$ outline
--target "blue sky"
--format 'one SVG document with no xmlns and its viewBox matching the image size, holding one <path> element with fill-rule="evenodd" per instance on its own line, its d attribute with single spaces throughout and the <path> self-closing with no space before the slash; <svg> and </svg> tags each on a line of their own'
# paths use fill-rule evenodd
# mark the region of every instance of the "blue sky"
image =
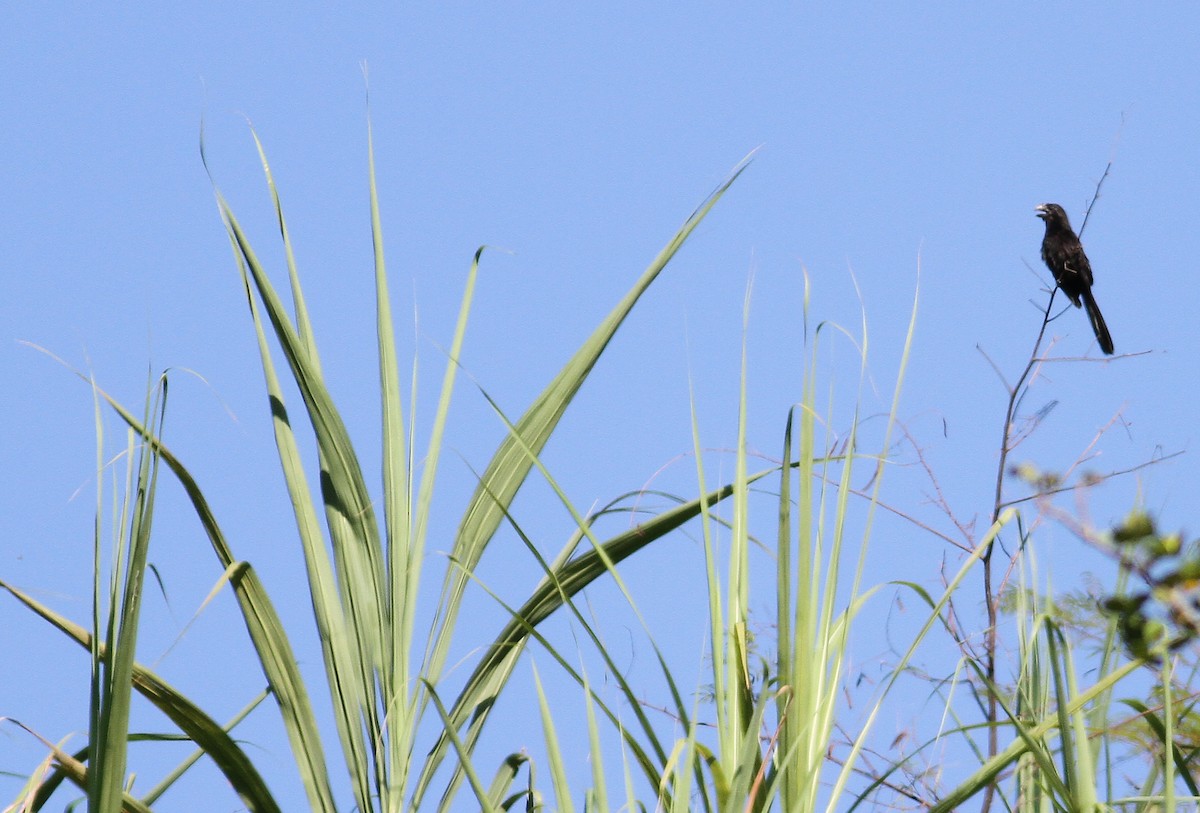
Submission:
<svg viewBox="0 0 1200 813">
<path fill-rule="evenodd" d="M 803 269 L 812 281 L 809 327 L 830 320 L 856 331 L 865 307 L 874 390 L 864 390 L 865 414 L 886 409 L 919 276 L 920 313 L 900 412 L 959 516 L 984 522 L 989 510 L 1005 391 L 988 361 L 1013 380 L 1031 351 L 1045 297 L 1037 202 L 1061 202 L 1077 224 L 1107 164 L 1113 164 L 1084 236 L 1117 352 L 1143 354 L 1110 362 L 1048 364 L 1026 404 L 1058 404 L 1015 458 L 1062 471 L 1117 417 L 1087 467 L 1109 473 L 1182 449 L 1190 454 L 1109 482 L 1090 493 L 1086 510 L 1102 526 L 1142 499 L 1169 526 L 1196 527 L 1196 391 L 1200 64 L 1194 52 L 1200 9 L 1177 3 L 1168 12 L 1123 4 L 1026 4 L 981 11 L 943 2 L 911 7 L 616 3 L 600 8 L 571 4 L 298 4 L 277 10 L 220 2 L 107 10 L 89 5 L 8 4 L 0 14 L 1 178 L 0 368 L 9 384 L 0 397 L 0 574 L 78 619 L 86 619 L 95 458 L 90 392 L 26 341 L 87 369 L 126 403 L 140 404 L 148 371 L 175 368 L 166 438 L 206 488 L 237 554 L 255 562 L 310 646 L 302 574 L 268 423 L 252 329 L 198 148 L 202 120 L 212 173 L 276 272 L 281 254 L 247 119 L 262 137 L 282 194 L 331 388 L 369 462 L 377 440 L 362 62 L 367 64 L 388 261 L 397 315 L 419 312 L 419 329 L 402 335 L 401 358 L 420 353 L 426 395 L 433 395 L 471 255 L 482 243 L 506 249 L 486 254 L 463 365 L 510 414 L 519 414 L 706 194 L 753 148 L 759 155 L 634 312 L 547 451 L 547 462 L 582 507 L 648 484 L 693 493 L 688 389 L 694 387 L 704 445 L 726 450 L 735 443 L 742 300 L 753 277 L 748 353 L 751 446 L 777 456 L 786 410 L 799 398 L 804 356 Z M 27 662 L 22 674 L 0 673 L 0 716 L 16 716 L 54 739 L 85 727 L 86 660 L 5 601 L 0 642 Z M 159 669 L 230 715 L 259 683 L 227 597 L 205 613 Z M 161 655 L 220 574 L 180 495 L 167 489 L 158 515 L 154 559 L 163 572 L 174 617 L 146 641 L 148 661 Z M 503 430 L 469 387 L 460 391 L 440 491 L 446 531 Z M 947 547 L 907 526 L 881 526 L 870 573 L 934 583 Z M 1059 587 L 1075 583 L 1082 565 L 1110 576 L 1068 533 L 1047 525 L 1045 561 Z M 927 502 L 933 489 L 914 467 L 897 467 L 884 496 L 947 531 L 950 522 Z M 535 486 L 524 499 L 527 526 L 556 549 L 570 522 Z M 1057 356 L 1099 355 L 1082 312 L 1070 311 L 1051 326 Z M 12 730 L 0 731 L 0 770 L 29 770 L 40 751 Z M 259 730 L 266 768 L 290 794 L 286 747 L 268 721 Z M 629 567 L 652 617 L 674 611 L 674 598 L 657 606 L 656 560 Z M 822 377 L 851 397 L 858 381 L 852 352 L 830 352 Z M 205 673 L 212 650 L 228 646 L 233 685 Z M 535 571 L 495 566 L 494 577 L 518 596 Z M 700 661 L 700 633 L 679 643 Z M 683 555 L 698 566 L 698 547 L 683 540 Z M 46 702 L 47 685 L 71 702 Z"/>
</svg>

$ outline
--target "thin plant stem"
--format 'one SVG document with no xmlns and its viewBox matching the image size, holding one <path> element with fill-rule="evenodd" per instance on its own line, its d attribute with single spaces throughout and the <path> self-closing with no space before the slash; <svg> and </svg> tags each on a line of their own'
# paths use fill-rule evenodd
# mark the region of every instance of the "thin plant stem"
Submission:
<svg viewBox="0 0 1200 813">
<path fill-rule="evenodd" d="M 987 758 L 992 759 L 999 751 L 999 709 L 996 694 L 996 667 L 998 603 L 993 582 L 992 559 L 998 536 L 982 556 L 982 563 L 987 627 L 985 635 L 984 669 L 988 683 L 986 712 L 988 729 Z M 1050 298 L 1045 308 L 1041 325 L 1027 363 L 1016 383 L 1009 389 L 996 476 L 993 507 L 991 521 L 994 526 L 1005 506 L 1002 494 L 1003 482 L 1007 467 L 1007 457 L 1012 448 L 1012 429 L 1015 412 L 1029 378 L 1041 361 L 1040 350 L 1051 316 L 1054 300 L 1058 290 L 1057 284 L 1050 292 Z M 1079 230 L 1081 237 L 1112 166 L 1111 160 L 1098 181 Z M 996 786 L 993 781 L 985 788 L 981 806 L 981 813 L 989 813 L 994 798 Z"/>
</svg>

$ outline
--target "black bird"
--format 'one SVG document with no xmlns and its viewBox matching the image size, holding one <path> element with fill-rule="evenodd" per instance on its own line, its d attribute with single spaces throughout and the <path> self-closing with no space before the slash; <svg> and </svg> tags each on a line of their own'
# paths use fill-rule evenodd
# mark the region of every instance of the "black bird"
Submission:
<svg viewBox="0 0 1200 813">
<path fill-rule="evenodd" d="M 1108 355 L 1114 354 L 1114 346 L 1106 324 L 1092 293 L 1093 276 L 1090 264 L 1079 239 L 1071 227 L 1066 213 L 1060 205 L 1046 202 L 1035 207 L 1038 217 L 1045 221 L 1046 229 L 1041 250 L 1042 258 L 1052 272 L 1058 286 L 1071 300 L 1075 307 L 1085 307 L 1101 350 Z"/>
</svg>

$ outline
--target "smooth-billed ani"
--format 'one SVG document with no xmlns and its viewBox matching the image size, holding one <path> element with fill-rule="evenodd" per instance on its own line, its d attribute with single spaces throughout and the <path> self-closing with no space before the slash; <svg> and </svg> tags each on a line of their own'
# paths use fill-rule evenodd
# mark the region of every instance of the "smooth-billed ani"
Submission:
<svg viewBox="0 0 1200 813">
<path fill-rule="evenodd" d="M 1097 340 L 1102 351 L 1109 355 L 1113 354 L 1114 346 L 1105 322 L 1092 293 L 1093 276 L 1090 264 L 1079 239 L 1071 227 L 1064 209 L 1058 204 L 1047 203 L 1036 206 L 1037 216 L 1045 221 L 1046 230 L 1041 249 L 1042 258 L 1052 272 L 1058 286 L 1071 300 L 1076 307 L 1085 307 Z"/>
</svg>

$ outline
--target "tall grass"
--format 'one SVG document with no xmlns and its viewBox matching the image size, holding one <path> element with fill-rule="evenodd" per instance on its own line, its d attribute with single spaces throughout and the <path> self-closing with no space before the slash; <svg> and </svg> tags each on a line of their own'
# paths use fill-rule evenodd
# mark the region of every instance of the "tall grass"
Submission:
<svg viewBox="0 0 1200 813">
<path fill-rule="evenodd" d="M 1084 675 L 1052 604 L 1039 598 L 1032 569 L 1011 617 L 1018 637 L 1013 687 L 999 685 L 985 660 L 965 655 L 946 695 L 944 715 L 957 721 L 923 747 L 955 742 L 979 764 L 925 795 L 900 783 L 905 755 L 865 763 L 883 709 L 910 688 L 908 666 L 921 647 L 958 646 L 951 606 L 1019 513 L 1011 506 L 998 515 L 936 594 L 917 584 L 896 584 L 923 608 L 921 623 L 852 727 L 843 714 L 851 645 L 882 586 L 863 584 L 918 313 L 915 299 L 883 432 L 866 447 L 857 411 L 834 433 L 836 394 L 821 382 L 820 350 L 845 336 L 855 348 L 865 381 L 869 346 L 866 318 L 856 336 L 824 324 L 808 337 L 801 398 L 783 417 L 779 462 L 755 468 L 748 438 L 747 365 L 743 354 L 733 475 L 730 483 L 709 483 L 702 430 L 692 405 L 696 493 L 610 537 L 597 533 L 597 517 L 577 507 L 540 455 L 577 393 L 638 301 L 746 167 L 745 160 L 702 202 L 526 410 L 512 419 L 492 404 L 506 432 L 461 510 L 451 549 L 434 590 L 426 559 L 439 463 L 484 248 L 471 261 L 429 429 L 416 423 L 416 368 L 402 376 L 397 358 L 371 136 L 367 129 L 382 449 L 375 500 L 365 466 L 325 380 L 282 205 L 262 143 L 255 136 L 284 251 L 289 296 L 283 297 L 229 204 L 213 185 L 254 330 L 264 377 L 264 393 L 305 569 L 324 673 L 321 687 L 307 685 L 297 666 L 292 641 L 252 563 L 238 558 L 196 479 L 164 442 L 166 380 L 152 390 L 140 417 L 94 385 L 97 408 L 111 408 L 128 427 L 123 495 L 110 508 L 98 492 L 93 616 L 88 630 L 5 583 L 10 593 L 91 654 L 89 747 L 70 755 L 54 745 L 10 809 L 41 810 L 66 780 L 83 788 L 91 811 L 151 809 L 196 758 L 210 757 L 247 810 L 276 811 L 284 807 L 245 746 L 230 733 L 244 713 L 224 725 L 134 659 L 159 470 L 165 467 L 182 487 L 211 545 L 224 587 L 232 591 L 270 692 L 247 700 L 246 712 L 267 696 L 283 724 L 310 810 L 333 812 L 346 797 L 356 811 L 549 809 L 703 811 L 834 811 L 874 805 L 889 794 L 937 810 L 953 810 L 1001 783 L 1008 809 L 1089 809 L 1113 803 L 1111 751 L 1101 747 L 1117 684 L 1146 662 L 1120 658 L 1111 626 L 1098 671 Z M 667 656 L 622 574 L 626 560 L 690 523 L 699 525 L 704 560 L 710 690 L 688 684 Z M 492 765 L 483 764 L 480 738 L 531 645 L 578 689 L 577 699 L 550 694 L 541 669 L 529 663 L 545 760 L 514 750 Z M 541 582 L 518 603 L 492 596 L 509 620 L 491 641 L 475 638 L 462 614 L 468 588 L 489 589 L 480 561 L 503 527 L 515 532 L 542 569 Z M 580 605 L 584 589 L 600 580 L 610 583 L 639 622 L 660 679 L 669 723 L 654 715 L 605 643 L 604 628 Z M 132 692 L 164 712 L 198 750 L 147 792 L 133 793 L 127 756 Z M 574 519 L 575 533 L 553 557 L 532 544 L 512 506 L 523 484 L 536 475 Z M 1167 753 L 1136 805 L 1173 804 L 1174 770 L 1185 770 L 1191 756 L 1174 750 L 1170 660 L 1163 664 L 1163 709 L 1144 709 Z M 616 691 L 598 692 L 593 675 L 543 632 L 544 621 L 567 614 Z M 952 697 L 959 686 L 996 704 L 1004 718 L 985 722 L 1009 743 L 991 754 Z M 590 771 L 568 764 L 555 709 L 567 702 L 583 709 Z M 465 638 L 479 655 L 460 687 L 447 680 L 450 648 Z M 774 641 L 754 638 L 750 596 L 773 595 Z M 332 709 L 333 732 L 318 725 L 317 701 Z M 105 470 L 103 421 L 97 418 L 98 469 Z M 774 538 L 772 554 L 755 553 L 757 538 Z M 768 511 L 754 495 L 763 488 L 773 495 Z M 435 619 L 427 631 L 417 628 L 422 612 Z M 767 580 L 756 564 L 764 555 L 771 565 Z M 301 452 L 311 436 L 315 460 Z M 619 751 L 603 747 L 614 733 Z"/>
</svg>

